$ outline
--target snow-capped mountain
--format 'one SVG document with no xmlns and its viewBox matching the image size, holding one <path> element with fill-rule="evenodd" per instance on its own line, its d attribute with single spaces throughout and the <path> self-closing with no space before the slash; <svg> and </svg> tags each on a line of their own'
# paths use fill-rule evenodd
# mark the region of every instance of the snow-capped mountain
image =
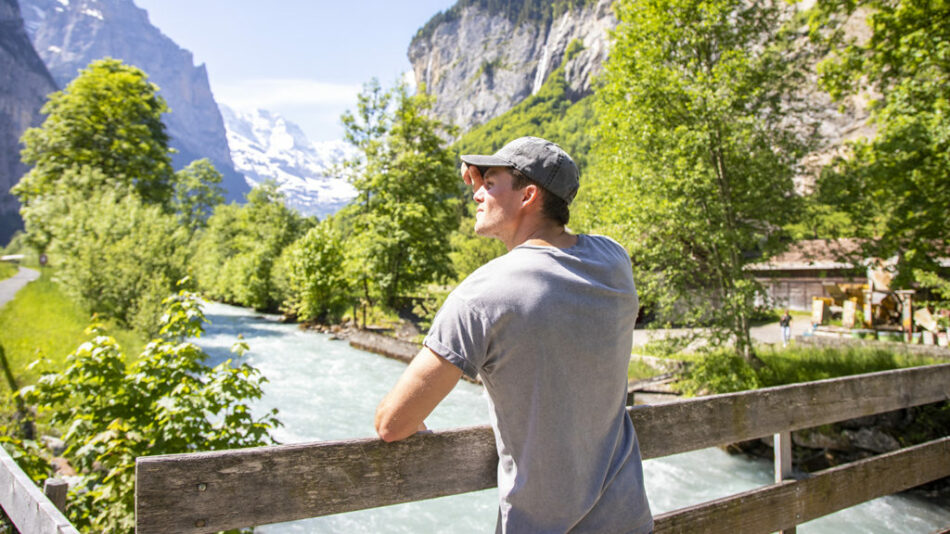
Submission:
<svg viewBox="0 0 950 534">
<path fill-rule="evenodd" d="M 286 199 L 286 204 L 306 215 L 316 215 L 321 218 L 333 213 L 345 205 L 356 193 L 355 189 L 342 178 L 329 176 L 331 167 L 350 155 L 350 146 L 342 141 L 335 141 L 318 143 L 309 141 L 304 133 L 296 124 L 273 112 L 262 110 L 237 110 L 220 104 L 232 157 L 236 169 L 244 174 L 250 187 L 270 179 L 275 180 Z"/>
</svg>

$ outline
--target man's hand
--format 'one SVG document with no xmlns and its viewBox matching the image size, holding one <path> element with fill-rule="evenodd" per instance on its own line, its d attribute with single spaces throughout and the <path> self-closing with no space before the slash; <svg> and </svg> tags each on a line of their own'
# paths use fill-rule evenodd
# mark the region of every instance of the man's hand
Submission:
<svg viewBox="0 0 950 534">
<path fill-rule="evenodd" d="M 462 371 L 456 366 L 424 347 L 413 359 L 396 384 L 376 408 L 375 427 L 380 438 L 388 442 L 401 440 L 415 433 L 426 429 L 424 420 L 438 404 L 453 388 L 460 378 Z"/>
<path fill-rule="evenodd" d="M 461 171 L 462 177 L 465 184 L 472 186 L 473 193 L 479 189 L 484 182 L 481 172 L 477 166 L 470 166 L 463 162 L 462 164 Z"/>
</svg>

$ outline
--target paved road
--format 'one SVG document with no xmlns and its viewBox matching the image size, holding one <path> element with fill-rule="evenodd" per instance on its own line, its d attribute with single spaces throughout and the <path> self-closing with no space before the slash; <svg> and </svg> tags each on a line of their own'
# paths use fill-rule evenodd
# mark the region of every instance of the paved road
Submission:
<svg viewBox="0 0 950 534">
<path fill-rule="evenodd" d="M 634 347 L 641 346 L 654 339 L 676 336 L 682 336 L 688 334 L 690 329 L 664 329 L 656 330 L 642 329 L 638 327 L 634 332 L 633 339 Z M 764 325 L 752 327 L 750 332 L 754 340 L 760 343 L 781 343 L 781 331 L 778 321 Z M 792 316 L 791 333 L 792 338 L 801 335 L 811 327 L 810 316 Z"/>
<path fill-rule="evenodd" d="M 16 293 L 29 282 L 35 280 L 40 277 L 40 272 L 33 269 L 23 267 L 19 267 L 18 272 L 10 278 L 0 281 L 0 307 L 3 307 L 8 301 L 12 300 Z"/>
</svg>

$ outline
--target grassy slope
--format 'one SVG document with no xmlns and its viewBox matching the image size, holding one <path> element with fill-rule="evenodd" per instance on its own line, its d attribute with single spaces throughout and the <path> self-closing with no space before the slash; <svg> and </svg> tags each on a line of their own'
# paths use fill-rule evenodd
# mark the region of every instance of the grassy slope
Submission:
<svg viewBox="0 0 950 534">
<path fill-rule="evenodd" d="M 0 310 L 0 343 L 4 348 L 12 370 L 20 386 L 32 383 L 38 378 L 38 370 L 26 370 L 29 364 L 39 358 L 48 358 L 54 368 L 61 368 L 67 355 L 88 338 L 84 333 L 90 318 L 78 305 L 71 301 L 58 285 L 51 281 L 50 270 L 44 270 L 40 279 L 29 284 L 18 292 L 15 298 Z M 140 334 L 119 328 L 115 325 L 106 322 L 106 330 L 114 336 L 130 358 L 140 353 L 146 342 Z M 6 390 L 6 383 L 2 382 L 1 392 Z"/>
<path fill-rule="evenodd" d="M 11 263 L 5 262 L 0 262 L 0 281 L 11 277 L 17 272 L 18 268 L 17 266 Z"/>
</svg>

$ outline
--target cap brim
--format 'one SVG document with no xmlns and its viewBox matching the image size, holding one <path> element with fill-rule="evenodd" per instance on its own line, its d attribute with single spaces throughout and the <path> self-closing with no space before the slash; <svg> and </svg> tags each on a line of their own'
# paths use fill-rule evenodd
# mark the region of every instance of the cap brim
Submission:
<svg viewBox="0 0 950 534">
<path fill-rule="evenodd" d="M 467 164 L 482 167 L 509 167 L 513 165 L 505 159 L 492 155 L 461 155 L 460 160 Z"/>
</svg>

